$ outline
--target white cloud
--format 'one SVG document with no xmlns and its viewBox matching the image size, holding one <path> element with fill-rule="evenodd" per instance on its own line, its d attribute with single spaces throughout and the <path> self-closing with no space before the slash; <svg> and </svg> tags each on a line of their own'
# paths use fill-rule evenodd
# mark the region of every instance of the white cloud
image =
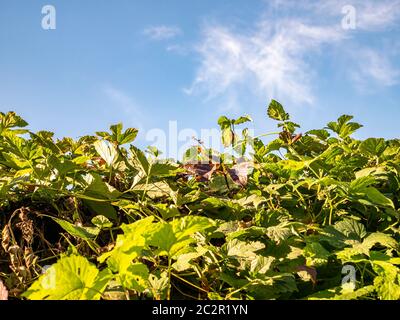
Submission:
<svg viewBox="0 0 400 320">
<path fill-rule="evenodd" d="M 182 30 L 179 28 L 175 26 L 169 26 L 161 25 L 159 26 L 154 26 L 147 28 L 143 31 L 143 34 L 149 37 L 150 39 L 155 40 L 166 40 L 174 38 L 182 34 Z"/>
<path fill-rule="evenodd" d="M 344 49 L 342 54 L 348 54 L 346 47 L 350 39 L 353 43 L 357 33 L 349 32 L 341 28 L 342 7 L 349 4 L 356 7 L 359 31 L 381 30 L 398 22 L 400 14 L 400 0 L 379 2 L 367 0 L 347 1 L 284 1 L 276 0 L 267 5 L 267 9 L 251 31 L 239 31 L 220 25 L 206 25 L 203 31 L 202 39 L 196 49 L 201 59 L 195 78 L 191 86 L 184 91 L 188 94 L 204 94 L 209 98 L 226 95 L 230 100 L 233 94 L 246 87 L 265 97 L 291 101 L 297 104 L 312 104 L 315 100 L 314 85 L 318 69 L 314 63 L 316 59 L 327 58 L 331 52 L 340 47 Z M 360 79 L 379 81 L 383 86 L 395 85 L 398 73 L 385 53 L 378 53 L 370 49 L 364 48 L 360 45 L 359 55 L 351 73 L 354 81 L 358 84 Z M 284 13 L 278 8 L 282 7 Z"/>
<path fill-rule="evenodd" d="M 361 10 L 359 17 L 359 21 L 358 26 L 363 29 L 369 30 L 373 30 L 385 28 L 393 25 L 398 22 L 400 15 L 400 1 L 395 1 L 384 1 L 376 2 L 372 3 L 367 1 L 363 2 L 364 6 Z"/>
<path fill-rule="evenodd" d="M 259 93 L 273 97 L 278 96 L 295 100 L 300 103 L 312 103 L 314 98 L 310 85 L 311 75 L 308 71 L 310 67 L 305 58 L 309 52 L 320 49 L 323 44 L 329 42 L 335 42 L 340 40 L 345 36 L 335 27 L 313 26 L 307 25 L 300 21 L 290 20 L 284 20 L 272 26 L 267 23 L 260 23 L 254 32 L 247 34 L 240 34 L 220 26 L 207 28 L 204 33 L 204 38 L 197 50 L 203 59 L 192 86 L 186 91 L 188 94 L 206 91 L 210 98 L 225 93 L 231 86 L 248 85 L 252 87 Z"/>
<path fill-rule="evenodd" d="M 356 63 L 357 69 L 353 69 L 351 73 L 353 78 L 356 82 L 360 88 L 364 88 L 369 82 L 374 81 L 376 85 L 383 86 L 392 86 L 398 83 L 398 79 L 400 75 L 400 72 L 392 64 L 388 58 L 384 53 L 375 50 L 369 49 L 359 49 L 353 58 Z"/>
<path fill-rule="evenodd" d="M 190 51 L 188 47 L 183 45 L 177 44 L 167 45 L 166 49 L 168 52 L 172 52 L 177 54 L 180 55 L 187 55 L 189 52 Z"/>
<path fill-rule="evenodd" d="M 377 31 L 385 29 L 398 23 L 400 15 L 400 0 L 325 0 L 323 1 L 307 0 L 302 3 L 308 10 L 312 10 L 314 14 L 318 14 L 323 18 L 330 16 L 338 17 L 342 16 L 342 8 L 346 6 L 350 6 L 354 7 L 356 15 L 356 28 L 361 31 Z M 302 2 L 298 1 L 296 2 L 292 2 L 292 6 L 298 5 Z"/>
</svg>

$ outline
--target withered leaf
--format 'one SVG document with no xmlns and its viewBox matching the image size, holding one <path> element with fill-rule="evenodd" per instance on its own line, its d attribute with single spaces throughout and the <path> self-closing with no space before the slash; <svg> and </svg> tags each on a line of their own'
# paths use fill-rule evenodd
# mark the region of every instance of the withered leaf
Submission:
<svg viewBox="0 0 400 320">
<path fill-rule="evenodd" d="M 10 245 L 11 241 L 11 237 L 8 225 L 6 225 L 2 231 L 2 239 L 1 244 L 3 248 L 6 252 L 8 252 Z"/>
<path fill-rule="evenodd" d="M 7 289 L 1 280 L 0 281 L 0 300 L 5 301 L 3 300 L 8 300 L 8 291 Z"/>
<path fill-rule="evenodd" d="M 308 267 L 304 265 L 300 266 L 297 266 L 296 269 L 297 272 L 301 272 L 303 271 L 307 273 L 310 277 L 312 283 L 315 285 L 317 281 L 317 273 L 316 269 L 312 268 L 313 267 Z"/>
<path fill-rule="evenodd" d="M 292 138 L 292 142 L 290 143 L 294 144 L 295 143 L 302 138 L 302 134 L 301 133 L 296 135 L 295 134 Z"/>
<path fill-rule="evenodd" d="M 248 181 L 248 174 L 249 168 L 253 167 L 251 162 L 242 162 L 233 166 L 232 168 L 228 169 L 228 172 L 232 179 L 235 183 L 241 186 L 246 186 Z"/>
<path fill-rule="evenodd" d="M 292 135 L 291 133 L 287 131 L 284 131 L 279 134 L 280 139 L 289 144 L 293 144 L 295 143 L 302 138 L 302 134 L 301 133 L 296 135 Z"/>
<path fill-rule="evenodd" d="M 202 182 L 209 181 L 214 173 L 218 170 L 219 166 L 219 164 L 213 163 L 210 163 L 206 164 L 188 164 L 183 167 L 190 173 L 188 174 L 194 175 L 197 181 Z"/>
</svg>

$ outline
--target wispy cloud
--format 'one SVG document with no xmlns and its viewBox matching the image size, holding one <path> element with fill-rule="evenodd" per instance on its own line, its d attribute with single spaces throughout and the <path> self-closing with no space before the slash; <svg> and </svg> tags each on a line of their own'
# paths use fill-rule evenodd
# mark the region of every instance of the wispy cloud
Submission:
<svg viewBox="0 0 400 320">
<path fill-rule="evenodd" d="M 400 1 L 396 0 L 392 1 L 374 1 L 373 3 L 369 1 L 358 1 L 360 8 L 358 26 L 363 29 L 372 31 L 384 29 L 391 26 L 395 25 L 399 22 L 400 14 Z"/>
<path fill-rule="evenodd" d="M 333 16 L 341 17 L 342 13 L 342 8 L 346 6 L 351 6 L 355 9 L 356 19 L 356 26 L 359 31 L 380 31 L 399 23 L 400 13 L 400 0 L 325 0 L 323 1 L 307 0 L 303 3 L 308 10 L 312 10 L 314 14 L 320 14 L 322 17 Z"/>
<path fill-rule="evenodd" d="M 398 83 L 398 80 L 400 75 L 400 71 L 395 68 L 385 53 L 370 49 L 359 49 L 353 58 L 356 66 L 357 67 L 351 70 L 351 75 L 360 89 L 365 88 L 369 82 L 373 81 L 374 85 L 383 86 L 392 86 Z"/>
<path fill-rule="evenodd" d="M 226 94 L 231 100 L 232 94 L 246 87 L 264 96 L 286 100 L 300 104 L 312 104 L 316 97 L 314 84 L 319 71 L 315 61 L 329 57 L 330 51 L 339 52 L 338 48 L 346 48 L 347 41 L 354 42 L 358 32 L 378 31 L 397 23 L 400 16 L 400 0 L 386 1 L 359 0 L 355 1 L 280 1 L 276 0 L 267 4 L 266 10 L 251 30 L 241 31 L 222 25 L 204 25 L 202 38 L 196 49 L 201 59 L 195 78 L 190 87 L 185 89 L 186 94 L 205 94 L 208 99 Z M 358 62 L 354 64 L 351 79 L 359 86 L 359 79 L 379 81 L 383 86 L 395 85 L 398 74 L 389 57 L 383 52 L 379 52 L 360 46 Z M 348 2 L 356 8 L 358 30 L 350 32 L 341 27 L 342 9 Z M 282 6 L 287 15 L 279 11 Z M 349 50 L 343 50 L 345 55 Z"/>
<path fill-rule="evenodd" d="M 140 110 L 137 106 L 133 101 L 133 99 L 122 91 L 115 88 L 116 87 L 110 86 L 109 85 L 104 87 L 104 92 L 108 98 L 112 100 L 114 102 L 125 111 L 130 111 L 128 112 Z"/>
<path fill-rule="evenodd" d="M 174 38 L 182 34 L 182 30 L 178 27 L 174 26 L 158 25 L 160 26 L 153 26 L 146 28 L 143 32 L 143 34 L 149 37 L 150 39 L 155 40 L 166 40 Z"/>
<path fill-rule="evenodd" d="M 167 45 L 166 49 L 168 52 L 172 52 L 177 54 L 179 55 L 183 55 L 183 56 L 188 54 L 189 52 L 190 54 L 190 48 L 191 47 L 179 44 L 177 44 Z"/>
<path fill-rule="evenodd" d="M 314 98 L 310 85 L 311 79 L 310 67 L 305 58 L 306 53 L 317 50 L 325 43 L 339 41 L 345 36 L 337 27 L 313 26 L 307 25 L 300 21 L 290 20 L 282 20 L 272 26 L 268 23 L 261 22 L 254 31 L 248 34 L 239 34 L 229 29 L 220 26 L 208 27 L 204 32 L 204 38 L 201 44 L 197 49 L 202 58 L 202 62 L 192 86 L 185 91 L 190 94 L 198 92 L 207 92 L 209 98 L 224 93 L 230 86 L 238 86 L 249 85 L 259 93 L 267 94 L 271 97 L 280 96 L 285 98 L 294 99 L 299 102 L 312 103 Z"/>
<path fill-rule="evenodd" d="M 141 131 L 144 127 L 144 122 L 146 118 L 142 111 L 143 110 L 134 100 L 131 96 L 121 90 L 114 87 L 110 85 L 106 85 L 103 89 L 105 96 L 112 102 L 112 106 L 116 109 L 116 112 L 123 112 L 126 117 L 128 118 L 129 122 Z"/>
</svg>

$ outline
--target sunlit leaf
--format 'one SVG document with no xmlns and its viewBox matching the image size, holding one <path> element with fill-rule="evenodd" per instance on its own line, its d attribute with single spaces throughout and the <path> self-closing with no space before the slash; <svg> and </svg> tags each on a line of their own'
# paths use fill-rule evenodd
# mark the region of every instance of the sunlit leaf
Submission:
<svg viewBox="0 0 400 320">
<path fill-rule="evenodd" d="M 97 268 L 82 256 L 73 255 L 68 257 L 63 257 L 55 264 L 46 270 L 45 274 L 39 277 L 23 295 L 25 297 L 31 300 L 96 300 L 100 299 L 110 277 L 109 271 L 99 272 Z"/>
</svg>

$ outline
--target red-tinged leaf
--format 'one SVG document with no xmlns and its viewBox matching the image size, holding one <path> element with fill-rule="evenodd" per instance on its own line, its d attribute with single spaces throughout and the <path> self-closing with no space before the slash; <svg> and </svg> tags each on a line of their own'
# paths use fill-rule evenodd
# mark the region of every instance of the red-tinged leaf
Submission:
<svg viewBox="0 0 400 320">
<path fill-rule="evenodd" d="M 228 169 L 228 172 L 232 179 L 235 183 L 241 186 L 243 186 L 247 185 L 248 179 L 248 174 L 249 168 L 253 167 L 251 162 L 243 162 L 233 166 L 232 168 Z"/>
<path fill-rule="evenodd" d="M 198 181 L 202 182 L 209 181 L 214 173 L 216 172 L 219 166 L 218 164 L 188 164 L 183 167 L 189 172 L 189 173 L 195 176 Z"/>
<path fill-rule="evenodd" d="M 292 135 L 289 131 L 284 131 L 279 134 L 280 139 L 289 144 L 293 144 L 300 140 L 302 138 L 302 134 L 301 133 L 296 135 Z"/>
<path fill-rule="evenodd" d="M 296 142 L 302 138 L 302 134 L 301 133 L 297 135 L 295 135 L 292 139 L 292 144 L 296 143 Z"/>
<path fill-rule="evenodd" d="M 308 267 L 304 265 L 300 266 L 298 266 L 296 267 L 296 271 L 299 272 L 303 271 L 309 274 L 311 278 L 313 285 L 316 285 L 317 279 L 317 273 L 316 269 L 312 268 L 313 267 Z"/>
</svg>

